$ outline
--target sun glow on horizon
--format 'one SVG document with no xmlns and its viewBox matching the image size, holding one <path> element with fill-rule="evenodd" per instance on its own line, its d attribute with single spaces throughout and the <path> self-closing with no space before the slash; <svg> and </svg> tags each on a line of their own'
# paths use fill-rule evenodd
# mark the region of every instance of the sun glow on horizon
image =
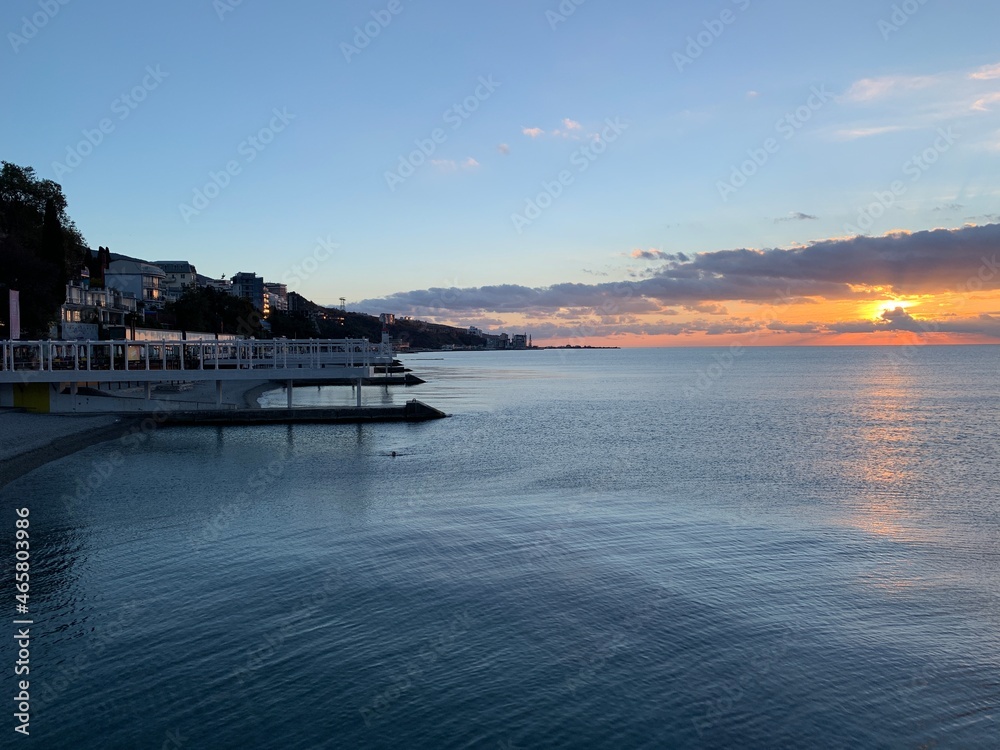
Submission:
<svg viewBox="0 0 1000 750">
<path fill-rule="evenodd" d="M 866 304 L 861 310 L 861 315 L 863 319 L 870 320 L 880 320 L 886 312 L 889 312 L 898 308 L 905 310 L 914 306 L 918 302 L 893 299 L 887 299 Z"/>
</svg>

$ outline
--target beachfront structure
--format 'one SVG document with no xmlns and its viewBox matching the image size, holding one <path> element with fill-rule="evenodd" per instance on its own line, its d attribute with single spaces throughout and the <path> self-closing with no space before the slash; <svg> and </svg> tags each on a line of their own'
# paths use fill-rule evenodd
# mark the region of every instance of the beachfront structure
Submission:
<svg viewBox="0 0 1000 750">
<path fill-rule="evenodd" d="M 264 283 L 264 279 L 256 274 L 247 272 L 240 272 L 231 277 L 232 286 L 231 293 L 235 296 L 248 299 L 256 309 L 266 313 L 266 301 Z"/>
<path fill-rule="evenodd" d="M 129 316 L 137 311 L 137 299 L 130 294 L 115 288 L 90 288 L 87 277 L 67 283 L 66 289 L 66 299 L 60 310 L 60 320 L 53 334 L 56 338 L 64 340 L 97 340 L 112 327 L 125 327 Z"/>
<path fill-rule="evenodd" d="M 181 297 L 186 289 L 198 286 L 198 276 L 195 266 L 186 261 L 157 261 L 153 264 L 162 269 L 165 275 L 161 285 L 162 294 L 165 301 L 176 301 Z"/>
<path fill-rule="evenodd" d="M 159 266 L 135 260 L 113 260 L 105 272 L 105 286 L 131 295 L 137 299 L 142 309 L 159 309 L 163 303 L 162 285 L 167 275 Z"/>
<path fill-rule="evenodd" d="M 38 412 L 92 412 L 153 411 L 163 406 L 151 398 L 153 385 L 171 382 L 197 383 L 214 382 L 216 386 L 215 404 L 198 404 L 188 408 L 221 408 L 223 382 L 244 381 L 250 386 L 255 381 L 274 381 L 287 387 L 289 409 L 292 405 L 292 385 L 357 383 L 357 402 L 361 403 L 361 382 L 372 377 L 376 367 L 386 367 L 392 363 L 392 352 L 386 343 L 374 344 L 365 339 L 309 340 L 270 340 L 236 339 L 232 340 L 87 341 L 0 341 L 0 407 L 21 407 Z M 116 398 L 99 392 L 102 387 L 124 383 L 145 384 L 145 398 Z M 94 395 L 79 394 L 80 387 L 86 385 L 99 391 Z"/>
</svg>

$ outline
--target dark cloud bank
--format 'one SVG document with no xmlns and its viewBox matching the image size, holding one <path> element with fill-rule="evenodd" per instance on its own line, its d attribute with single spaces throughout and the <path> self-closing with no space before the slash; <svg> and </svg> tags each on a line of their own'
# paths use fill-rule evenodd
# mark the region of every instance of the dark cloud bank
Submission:
<svg viewBox="0 0 1000 750">
<path fill-rule="evenodd" d="M 744 321 L 647 324 L 630 316 L 658 312 L 675 305 L 709 311 L 705 304 L 739 300 L 779 307 L 811 297 L 832 300 L 884 299 L 888 293 L 905 295 L 985 291 L 1000 289 L 1000 223 L 991 225 L 820 241 L 801 248 L 756 250 L 740 249 L 705 253 L 690 257 L 678 254 L 655 269 L 650 277 L 638 280 L 595 284 L 567 283 L 538 288 L 516 285 L 501 285 L 472 288 L 435 288 L 396 293 L 385 298 L 364 300 L 357 307 L 367 311 L 455 318 L 489 313 L 520 313 L 544 318 L 559 310 L 570 309 L 593 328 L 592 336 L 618 332 L 683 334 L 692 332 L 731 333 L 754 327 Z M 762 327 L 793 333 L 854 332 L 885 330 L 930 331 L 1000 335 L 996 318 L 943 319 L 931 327 L 900 310 L 880 320 L 807 326 L 772 323 Z M 536 337 L 572 335 L 573 323 L 567 320 L 536 333 Z"/>
</svg>

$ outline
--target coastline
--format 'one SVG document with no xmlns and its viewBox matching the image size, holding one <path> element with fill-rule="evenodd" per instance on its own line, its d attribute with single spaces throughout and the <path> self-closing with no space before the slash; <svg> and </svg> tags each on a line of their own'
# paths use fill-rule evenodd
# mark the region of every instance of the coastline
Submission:
<svg viewBox="0 0 1000 750">
<path fill-rule="evenodd" d="M 73 454 L 91 446 L 119 438 L 134 425 L 139 423 L 147 416 L 141 412 L 126 414 L 119 413 L 95 414 L 34 414 L 18 409 L 2 409 L 0 413 L 0 432 L 5 438 L 0 445 L 0 489 L 21 477 L 49 463 Z M 258 399 L 264 393 L 282 386 L 270 380 L 239 384 L 241 388 L 227 388 L 224 398 L 225 402 L 242 401 L 242 408 L 260 408 Z M 180 394 L 158 394 L 158 400 L 162 402 L 191 400 L 192 392 Z"/>
<path fill-rule="evenodd" d="M 27 443 L 21 443 L 20 449 L 2 446 L 4 457 L 0 460 L 0 489 L 40 467 L 94 445 L 118 438 L 133 424 L 140 420 L 132 416 L 78 417 L 74 416 L 30 414 L 18 411 L 2 411 L 0 415 L 0 430 L 16 438 L 26 437 L 18 434 L 18 428 L 29 433 Z M 24 419 L 31 420 L 32 426 L 25 430 L 27 424 Z"/>
</svg>

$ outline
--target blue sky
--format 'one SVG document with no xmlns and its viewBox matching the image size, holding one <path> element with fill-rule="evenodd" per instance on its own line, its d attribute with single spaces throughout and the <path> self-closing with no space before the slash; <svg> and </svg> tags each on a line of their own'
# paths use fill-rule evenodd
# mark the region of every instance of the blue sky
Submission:
<svg viewBox="0 0 1000 750">
<path fill-rule="evenodd" d="M 2 12 L 0 159 L 31 167 L 64 185 L 71 214 L 90 244 L 149 259 L 187 259 L 211 276 L 252 270 L 272 280 L 295 279 L 292 287 L 322 304 L 347 299 L 453 321 L 546 324 L 555 336 L 554 316 L 581 316 L 581 307 L 454 310 L 447 298 L 431 308 L 404 293 L 428 289 L 631 282 L 657 275 L 672 254 L 796 247 L 831 238 L 996 222 L 1000 77 L 995 3 L 737 0 L 695 3 L 519 0 L 468 3 L 407 0 L 344 3 L 186 0 L 152 4 L 107 0 L 8 0 Z M 391 178 L 421 141 L 435 146 L 406 179 Z M 194 194 L 232 166 L 213 198 L 199 205 Z M 76 161 L 87 130 L 94 141 L 103 119 L 102 141 Z M 335 253 L 317 252 L 318 238 L 338 243 Z M 672 300 L 660 298 L 658 312 L 673 316 Z M 637 332 L 637 322 L 621 319 L 621 332 Z M 310 273 L 293 270 L 319 255 Z M 530 201 L 547 205 L 532 219 Z M 366 24 L 377 36 L 358 39 Z M 884 210 L 869 209 L 880 194 Z"/>
</svg>

